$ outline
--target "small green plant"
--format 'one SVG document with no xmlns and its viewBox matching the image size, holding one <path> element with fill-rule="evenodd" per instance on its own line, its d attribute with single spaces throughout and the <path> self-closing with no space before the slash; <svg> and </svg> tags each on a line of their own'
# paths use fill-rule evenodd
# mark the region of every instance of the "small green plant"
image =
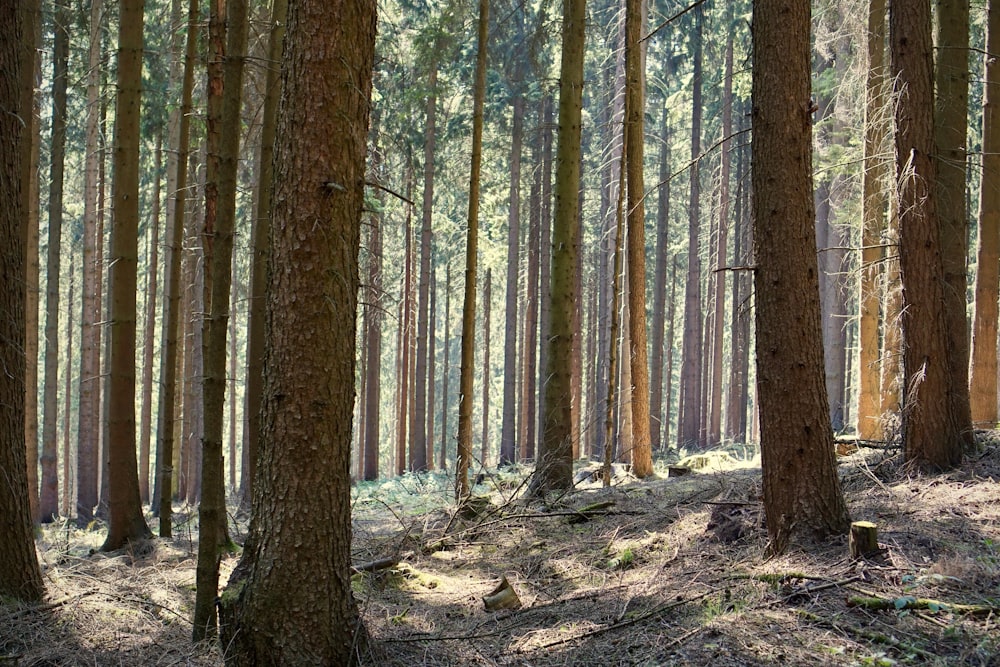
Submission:
<svg viewBox="0 0 1000 667">
<path fill-rule="evenodd" d="M 632 551 L 628 546 L 619 553 L 619 554 L 608 561 L 608 568 L 613 569 L 626 570 L 633 566 L 635 562 L 635 558 Z"/>
</svg>

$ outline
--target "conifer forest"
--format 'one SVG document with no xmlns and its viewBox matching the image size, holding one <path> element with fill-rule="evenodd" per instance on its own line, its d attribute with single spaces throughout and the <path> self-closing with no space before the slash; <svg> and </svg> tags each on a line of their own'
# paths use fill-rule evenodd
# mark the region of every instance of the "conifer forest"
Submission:
<svg viewBox="0 0 1000 667">
<path fill-rule="evenodd" d="M 976 0 L 0 0 L 0 665 L 387 665 L 844 665 L 1000 665 L 1000 340 L 1000 5 Z"/>
</svg>

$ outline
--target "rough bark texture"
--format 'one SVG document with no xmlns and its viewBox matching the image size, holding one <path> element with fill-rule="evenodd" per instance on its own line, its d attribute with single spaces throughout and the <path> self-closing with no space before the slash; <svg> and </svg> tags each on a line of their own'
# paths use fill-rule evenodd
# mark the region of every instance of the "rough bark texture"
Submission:
<svg viewBox="0 0 1000 667">
<path fill-rule="evenodd" d="M 645 96 L 644 92 L 645 76 L 641 40 L 644 26 L 641 0 L 628 0 L 626 6 L 625 62 L 626 80 L 625 158 L 627 175 L 628 274 L 629 326 L 632 427 L 632 471 L 638 478 L 647 477 L 653 473 L 650 427 L 649 373 L 646 322 L 646 304 L 645 193 L 643 173 Z"/>
<path fill-rule="evenodd" d="M 109 531 L 101 550 L 109 551 L 121 548 L 124 544 L 151 536 L 143 515 L 139 493 L 136 453 L 135 390 L 136 307 L 139 200 L 140 105 L 141 100 L 143 35 L 143 0 L 121 0 L 120 13 L 114 166 L 114 222 L 112 233 L 109 276 L 110 308 L 110 341 L 108 413 L 109 495 Z"/>
<path fill-rule="evenodd" d="M 895 148 L 899 211 L 899 255 L 903 305 L 902 318 L 904 385 L 902 419 L 905 459 L 917 466 L 929 470 L 949 468 L 960 462 L 962 455 L 962 429 L 950 397 L 953 390 L 950 356 L 955 352 L 948 331 L 949 320 L 944 300 L 946 290 L 934 185 L 936 176 L 933 158 L 933 80 L 930 8 L 927 2 L 919 0 L 894 0 L 890 9 L 891 66 L 897 94 Z"/>
<path fill-rule="evenodd" d="M 758 378 L 764 501 L 772 552 L 782 551 L 793 533 L 811 533 L 817 536 L 847 532 L 849 519 L 838 481 L 825 389 L 815 242 L 812 173 L 809 28 L 810 8 L 808 0 L 758 1 L 754 3 L 753 40 L 753 172 L 756 268 L 755 273 Z"/>
<path fill-rule="evenodd" d="M 878 280 L 882 259 L 881 241 L 885 220 L 886 161 L 879 156 L 887 149 L 887 126 L 885 47 L 886 0 L 870 0 L 867 27 L 867 60 L 864 141 L 864 168 L 862 176 L 862 243 L 859 293 L 860 313 L 859 321 L 858 394 L 857 422 L 858 436 L 864 439 L 882 439 L 879 393 L 880 383 L 879 360 L 879 303 Z"/>
<path fill-rule="evenodd" d="M 997 106 L 1000 81 L 1000 66 L 995 55 L 985 55 L 984 62 L 986 83 L 983 104 L 982 135 L 982 180 L 979 205 L 979 227 L 970 369 L 970 402 L 973 422 L 980 428 L 994 428 L 998 419 L 997 406 L 997 347 L 998 291 L 1000 287 L 1000 110 Z M 1000 8 L 991 0 L 988 4 L 986 46 L 986 54 L 995 54 L 1000 45 Z"/>
<path fill-rule="evenodd" d="M 272 267 L 269 281 L 262 444 L 253 503 L 253 519 L 245 552 L 222 597 L 221 636 L 228 665 L 278 665 L 349 665 L 365 641 L 350 583 L 350 452 L 355 379 L 355 331 L 359 278 L 358 257 L 365 179 L 364 169 L 376 26 L 376 3 L 356 0 L 307 0 L 290 5 L 282 67 L 283 94 L 278 116 L 272 237 Z"/>
<path fill-rule="evenodd" d="M 29 3 L 4 0 L 0 4 L 0 29 L 5 38 L 0 44 L 0 108 L 6 112 L 0 115 L 0 280 L 5 287 L 0 293 L 0 342 L 0 366 L 7 371 L 0 373 L 0 471 L 0 532 L 4 536 L 0 543 L 0 595 L 26 601 L 39 600 L 45 592 L 36 554 L 28 498 L 25 439 L 25 359 L 23 349 L 25 334 L 25 290 L 8 288 L 24 284 L 26 267 L 26 199 L 23 195 L 24 180 L 22 162 L 26 155 L 22 142 L 30 140 L 22 118 L 26 118 L 31 107 L 30 97 L 25 96 L 22 74 L 32 68 L 34 32 L 32 28 L 33 14 Z"/>
<path fill-rule="evenodd" d="M 559 134 L 556 163 L 556 205 L 552 235 L 550 287 L 550 328 L 543 340 L 548 347 L 547 365 L 543 372 L 547 380 L 544 389 L 544 425 L 539 464 L 534 482 L 536 491 L 543 492 L 569 488 L 572 484 L 572 408 L 571 393 L 573 337 L 580 334 L 572 330 L 573 312 L 576 302 L 575 283 L 576 267 L 579 257 L 576 232 L 580 223 L 578 206 L 579 190 L 584 41 L 585 23 L 585 0 L 563 0 L 562 55 L 560 79 Z"/>
<path fill-rule="evenodd" d="M 968 386 L 969 374 L 969 340 L 967 306 L 968 217 L 967 212 L 967 159 L 966 150 L 968 122 L 970 0 L 936 0 L 937 9 L 934 13 L 935 76 L 933 157 L 936 178 L 935 201 L 940 239 L 940 249 L 945 285 L 943 293 L 948 341 L 948 360 L 951 388 L 946 397 L 952 404 L 950 408 L 959 434 L 967 446 L 974 445 Z"/>
</svg>

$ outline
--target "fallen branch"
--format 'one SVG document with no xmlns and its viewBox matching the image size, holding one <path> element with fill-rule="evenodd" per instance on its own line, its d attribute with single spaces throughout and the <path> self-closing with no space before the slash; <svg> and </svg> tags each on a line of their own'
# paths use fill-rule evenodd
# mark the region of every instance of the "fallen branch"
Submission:
<svg viewBox="0 0 1000 667">
<path fill-rule="evenodd" d="M 932 599 L 907 596 L 891 599 L 877 597 L 853 596 L 848 598 L 847 603 L 848 607 L 859 607 L 870 610 L 916 610 L 943 611 L 976 616 L 1000 613 L 1000 606 L 994 605 L 976 605 L 952 603 Z"/>
<path fill-rule="evenodd" d="M 881 633 L 849 625 L 842 625 L 830 620 L 825 619 L 805 610 L 795 610 L 801 617 L 812 623 L 829 628 L 847 635 L 853 635 L 865 640 L 890 646 L 904 653 L 909 652 L 927 659 L 938 657 L 936 655 L 911 644 Z"/>
<path fill-rule="evenodd" d="M 352 574 L 358 574 L 364 572 L 374 572 L 393 567 L 401 561 L 398 557 L 387 557 L 350 567 Z"/>
</svg>

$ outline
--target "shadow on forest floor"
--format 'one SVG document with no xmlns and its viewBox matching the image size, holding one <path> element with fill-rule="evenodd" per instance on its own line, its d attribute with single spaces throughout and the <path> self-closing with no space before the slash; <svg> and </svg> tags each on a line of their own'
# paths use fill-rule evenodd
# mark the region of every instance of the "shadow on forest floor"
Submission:
<svg viewBox="0 0 1000 667">
<path fill-rule="evenodd" d="M 848 557 L 846 538 L 794 546 L 783 556 L 766 561 L 759 469 L 751 462 L 730 460 L 693 475 L 638 481 L 623 475 L 608 489 L 588 480 L 555 502 L 524 501 L 517 492 L 526 470 L 495 473 L 476 489 L 490 501 L 463 518 L 449 501 L 450 484 L 444 475 L 408 475 L 397 481 L 360 485 L 355 489 L 354 563 L 398 557 L 395 567 L 353 576 L 354 588 L 373 644 L 362 664 L 410 667 L 417 665 L 1000 665 L 1000 483 L 1000 433 L 981 433 L 988 447 L 951 473 L 935 476 L 905 475 L 895 452 L 866 449 L 839 459 L 842 484 L 853 518 L 877 523 L 881 553 L 860 561 Z M 101 534 L 64 527 L 47 529 L 39 538 L 49 596 L 40 608 L 0 606 L 0 664 L 36 664 L 219 665 L 222 657 L 217 647 L 190 644 L 197 532 L 181 515 L 177 538 L 127 552 L 91 554 Z M 523 603 L 520 609 L 487 612 L 482 599 L 505 576 Z M 887 611 L 849 605 L 852 596 L 887 600 Z M 976 613 L 959 613 L 947 605 L 983 605 Z M 222 565 L 224 578 L 236 563 L 231 558 Z"/>
</svg>

